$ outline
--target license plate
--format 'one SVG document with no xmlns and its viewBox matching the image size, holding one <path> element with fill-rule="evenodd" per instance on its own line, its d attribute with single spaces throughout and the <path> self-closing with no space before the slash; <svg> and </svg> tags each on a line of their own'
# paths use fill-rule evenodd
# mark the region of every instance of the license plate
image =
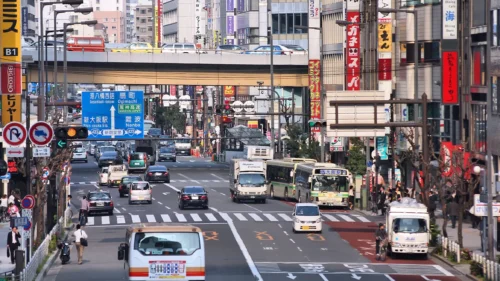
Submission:
<svg viewBox="0 0 500 281">
<path fill-rule="evenodd" d="M 156 176 L 161 176 L 161 173 L 155 173 Z"/>
<path fill-rule="evenodd" d="M 255 196 L 250 196 L 250 198 L 255 198 Z"/>
<path fill-rule="evenodd" d="M 99 202 L 98 201 L 97 206 L 104 206 L 104 202 Z"/>
<path fill-rule="evenodd" d="M 194 200 L 198 200 L 198 196 L 192 196 L 193 201 Z"/>
<path fill-rule="evenodd" d="M 302 229 L 307 230 L 309 230 L 309 226 L 303 226 Z"/>
<path fill-rule="evenodd" d="M 143 200 L 145 198 L 140 196 L 139 197 L 138 196 L 139 200 Z"/>
<path fill-rule="evenodd" d="M 140 163 L 134 163 L 134 166 L 140 166 Z"/>
</svg>

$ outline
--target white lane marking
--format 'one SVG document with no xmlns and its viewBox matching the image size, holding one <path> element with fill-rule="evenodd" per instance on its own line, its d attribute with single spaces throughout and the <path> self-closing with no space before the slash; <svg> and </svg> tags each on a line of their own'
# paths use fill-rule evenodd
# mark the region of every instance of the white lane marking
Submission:
<svg viewBox="0 0 500 281">
<path fill-rule="evenodd" d="M 100 189 L 100 186 L 96 184 L 93 184 L 93 185 L 96 189 Z"/>
<path fill-rule="evenodd" d="M 171 208 L 167 206 L 165 206 L 166 208 L 170 210 Z"/>
<path fill-rule="evenodd" d="M 114 212 L 118 213 L 122 213 L 121 212 L 117 207 L 116 209 L 115 207 Z"/>
<path fill-rule="evenodd" d="M 192 179 L 180 173 L 177 174 L 180 176 L 186 178 L 186 179 L 191 181 L 194 182 L 199 183 L 199 181 L 195 180 Z"/>
<path fill-rule="evenodd" d="M 98 166 L 98 163 L 97 162 L 93 162 L 94 164 Z"/>
<path fill-rule="evenodd" d="M 300 252 L 302 252 L 302 249 L 299 247 L 297 247 Z"/>
<path fill-rule="evenodd" d="M 226 220 L 241 251 L 244 256 L 247 263 L 250 269 L 256 280 L 257 281 L 263 281 L 263 280 L 259 272 L 246 247 L 235 226 L 232 220 L 228 215 L 224 213 L 220 213 L 221 216 Z"/>
<path fill-rule="evenodd" d="M 155 216 L 153 215 L 148 214 L 147 216 L 146 214 L 147 221 L 150 222 L 156 222 Z"/>
<path fill-rule="evenodd" d="M 260 218 L 257 214 L 253 213 L 249 213 L 250 218 L 251 217 L 256 221 L 263 221 L 262 218 Z"/>
<path fill-rule="evenodd" d="M 390 281 L 395 281 L 392 277 L 387 274 L 384 274 L 385 277 Z"/>
<path fill-rule="evenodd" d="M 246 218 L 240 213 L 235 213 L 234 215 L 241 221 L 248 221 L 247 218 Z"/>
<path fill-rule="evenodd" d="M 424 280 L 429 281 L 430 279 L 424 275 L 421 275 L 421 276 Z"/>
<path fill-rule="evenodd" d="M 97 184 L 97 182 L 90 182 L 90 184 Z"/>
<path fill-rule="evenodd" d="M 210 209 L 216 212 L 218 212 L 218 210 L 217 209 L 213 207 L 209 207 Z"/>
<path fill-rule="evenodd" d="M 202 180 L 202 182 L 206 182 L 205 183 L 210 181 L 208 180 Z"/>
<path fill-rule="evenodd" d="M 162 214 L 161 216 L 163 221 L 166 222 L 171 222 L 170 216 L 167 214 Z"/>
<path fill-rule="evenodd" d="M 339 220 L 333 216 L 328 214 L 322 214 L 322 215 L 331 221 L 335 222 L 339 222 Z"/>
<path fill-rule="evenodd" d="M 124 216 L 121 215 L 116 217 L 117 219 L 117 223 L 119 224 L 123 224 L 125 223 L 125 219 Z"/>
<path fill-rule="evenodd" d="M 292 239 L 290 237 L 290 241 L 295 244 L 296 242 Z"/>
<path fill-rule="evenodd" d="M 217 221 L 217 218 L 211 213 L 205 213 L 205 216 L 211 221 Z"/>
<path fill-rule="evenodd" d="M 157 203 L 161 205 L 163 205 L 163 203 L 159 201 Z"/>
<path fill-rule="evenodd" d="M 438 265 L 434 265 L 434 267 L 445 275 L 448 276 L 455 276 L 449 272 L 442 267 Z"/>
<path fill-rule="evenodd" d="M 283 231 L 286 236 L 288 236 L 290 235 L 286 232 L 288 231 Z"/>
<path fill-rule="evenodd" d="M 168 187 L 177 192 L 179 192 L 181 191 L 172 185 L 165 183 L 163 184 Z"/>
<path fill-rule="evenodd" d="M 184 215 L 182 214 L 180 214 L 176 213 L 175 215 L 178 220 L 178 221 L 183 222 L 187 222 L 187 221 Z"/>
<path fill-rule="evenodd" d="M 265 214 L 267 213 L 263 214 L 265 217 L 271 221 L 278 221 L 278 219 L 272 215 L 270 214 Z"/>
<path fill-rule="evenodd" d="M 94 223 L 94 217 L 88 217 L 88 221 L 86 225 L 94 225 L 95 221 Z"/>
<path fill-rule="evenodd" d="M 212 176 L 218 179 L 223 181 L 227 181 L 227 180 L 223 178 L 212 173 L 211 174 Z"/>
<path fill-rule="evenodd" d="M 186 183 L 188 181 L 186 180 L 178 180 L 179 182 Z"/>
<path fill-rule="evenodd" d="M 279 227 L 282 228 L 281 224 L 278 224 Z"/>
<path fill-rule="evenodd" d="M 221 195 L 225 196 L 227 195 L 222 192 L 219 192 Z"/>
<path fill-rule="evenodd" d="M 214 192 L 216 192 L 218 191 L 214 189 L 210 189 Z"/>
<path fill-rule="evenodd" d="M 323 274 L 319 274 L 319 275 L 322 279 L 324 281 L 329 281 L 327 277 Z"/>
<path fill-rule="evenodd" d="M 219 180 L 212 180 L 212 182 L 217 183 L 222 182 Z"/>
<path fill-rule="evenodd" d="M 174 167 L 179 167 L 176 165 L 174 165 Z M 181 163 L 177 161 L 176 163 Z"/>
<path fill-rule="evenodd" d="M 286 221 L 292 221 L 294 220 L 287 215 L 282 213 L 279 213 L 278 216 L 279 216 L 285 220 Z"/>
<path fill-rule="evenodd" d="M 130 214 L 131 216 L 132 222 L 135 223 L 140 223 L 141 221 L 139 215 L 134 215 Z"/>
<path fill-rule="evenodd" d="M 354 217 L 363 222 L 369 222 L 371 221 L 363 216 L 357 215 L 353 215 Z"/>
<path fill-rule="evenodd" d="M 123 210 L 126 211 L 126 209 L 122 207 Z"/>
<path fill-rule="evenodd" d="M 152 200 L 156 200 L 153 196 Z"/>
<path fill-rule="evenodd" d="M 128 225 L 97 225 L 95 226 L 89 226 L 87 227 L 94 228 L 121 228 L 128 227 Z M 195 224 L 199 225 L 225 225 L 228 223 L 224 222 L 200 222 Z"/>
<path fill-rule="evenodd" d="M 105 224 L 107 224 L 105 225 L 110 224 L 110 220 L 109 216 L 102 216 L 101 219 L 101 221 L 103 225 Z"/>
<path fill-rule="evenodd" d="M 339 214 L 338 216 L 348 222 L 354 222 L 354 220 L 348 216 L 346 215 Z"/>
<path fill-rule="evenodd" d="M 192 219 L 196 222 L 198 222 L 202 221 L 201 217 L 197 214 L 191 214 Z"/>
<path fill-rule="evenodd" d="M 244 205 L 255 210 L 259 212 L 263 212 L 262 211 L 254 207 L 247 204 L 242 204 Z"/>
</svg>

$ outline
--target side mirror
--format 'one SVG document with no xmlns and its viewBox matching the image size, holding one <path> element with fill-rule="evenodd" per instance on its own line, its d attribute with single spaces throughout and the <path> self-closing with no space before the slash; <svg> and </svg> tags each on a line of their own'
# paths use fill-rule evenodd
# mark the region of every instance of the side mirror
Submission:
<svg viewBox="0 0 500 281">
<path fill-rule="evenodd" d="M 118 260 L 124 260 L 126 255 L 127 248 L 127 244 L 125 243 L 121 243 L 118 248 Z"/>
</svg>

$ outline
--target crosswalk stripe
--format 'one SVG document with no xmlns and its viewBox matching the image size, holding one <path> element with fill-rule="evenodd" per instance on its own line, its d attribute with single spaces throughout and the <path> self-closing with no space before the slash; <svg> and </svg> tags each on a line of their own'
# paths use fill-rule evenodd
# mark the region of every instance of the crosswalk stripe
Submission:
<svg viewBox="0 0 500 281">
<path fill-rule="evenodd" d="M 262 218 L 257 215 L 258 214 L 253 213 L 249 213 L 250 216 L 256 221 L 263 221 Z"/>
<path fill-rule="evenodd" d="M 278 221 L 277 217 L 276 219 L 272 214 L 263 214 L 265 217 L 271 221 Z"/>
<path fill-rule="evenodd" d="M 140 223 L 141 221 L 139 215 L 131 215 L 132 222 L 135 223 Z"/>
<path fill-rule="evenodd" d="M 150 222 L 156 222 L 156 219 L 154 215 L 146 215 L 147 221 Z"/>
<path fill-rule="evenodd" d="M 287 221 L 292 221 L 294 220 L 287 215 L 282 213 L 277 214 L 282 218 Z"/>
<path fill-rule="evenodd" d="M 94 225 L 95 221 L 94 223 L 94 217 L 88 217 L 88 221 L 86 225 Z"/>
<path fill-rule="evenodd" d="M 217 221 L 217 218 L 211 213 L 205 213 L 205 216 L 211 221 Z"/>
<path fill-rule="evenodd" d="M 245 217 L 240 213 L 235 213 L 234 215 L 241 221 L 247 221 L 247 218 Z"/>
<path fill-rule="evenodd" d="M 202 180 L 202 182 L 209 182 L 209 180 Z"/>
<path fill-rule="evenodd" d="M 120 224 L 125 224 L 125 220 L 124 216 L 120 215 L 121 216 L 116 216 L 117 220 L 117 223 Z"/>
<path fill-rule="evenodd" d="M 161 216 L 163 221 L 166 222 L 171 222 L 170 216 L 167 214 L 162 214 Z"/>
<path fill-rule="evenodd" d="M 184 215 L 182 214 L 175 214 L 176 218 L 177 216 L 178 221 L 183 222 L 187 222 L 187 221 Z"/>
<path fill-rule="evenodd" d="M 101 218 L 101 223 L 104 224 L 110 224 L 110 220 L 109 216 L 104 216 L 102 217 Z"/>
<path fill-rule="evenodd" d="M 362 216 L 356 215 L 355 216 L 356 218 L 363 222 L 370 222 L 370 220 Z"/>
<path fill-rule="evenodd" d="M 324 214 L 322 215 L 331 221 L 336 222 L 340 221 L 338 219 L 331 215 L 327 214 Z"/>
<path fill-rule="evenodd" d="M 339 214 L 338 216 L 346 221 L 350 222 L 354 222 L 354 220 L 349 217 L 345 215 Z"/>
<path fill-rule="evenodd" d="M 201 217 L 197 214 L 191 214 L 192 219 L 196 222 L 200 222 L 202 221 Z"/>
</svg>

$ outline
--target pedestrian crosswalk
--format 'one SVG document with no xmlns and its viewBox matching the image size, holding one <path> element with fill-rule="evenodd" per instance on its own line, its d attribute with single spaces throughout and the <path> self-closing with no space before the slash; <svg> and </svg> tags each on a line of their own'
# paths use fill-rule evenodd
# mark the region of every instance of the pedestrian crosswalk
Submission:
<svg viewBox="0 0 500 281">
<path fill-rule="evenodd" d="M 87 226 L 108 225 L 125 225 L 133 223 L 175 222 L 186 223 L 224 223 L 228 220 L 240 222 L 292 222 L 293 218 L 288 213 L 270 212 L 269 213 L 263 212 L 247 212 L 243 213 L 233 212 L 225 213 L 221 212 L 191 213 L 181 213 L 175 212 L 164 214 L 129 214 L 117 213 L 113 216 L 89 216 Z M 331 213 L 333 214 L 322 214 L 323 222 L 371 222 L 368 218 L 360 215 L 342 214 Z"/>
<path fill-rule="evenodd" d="M 197 184 L 204 183 L 226 183 L 229 181 L 227 180 L 189 180 L 185 179 L 187 180 L 170 180 L 171 183 L 199 183 Z M 71 184 L 76 185 L 95 185 L 99 183 L 95 181 L 91 181 L 93 182 L 74 182 Z"/>
</svg>

